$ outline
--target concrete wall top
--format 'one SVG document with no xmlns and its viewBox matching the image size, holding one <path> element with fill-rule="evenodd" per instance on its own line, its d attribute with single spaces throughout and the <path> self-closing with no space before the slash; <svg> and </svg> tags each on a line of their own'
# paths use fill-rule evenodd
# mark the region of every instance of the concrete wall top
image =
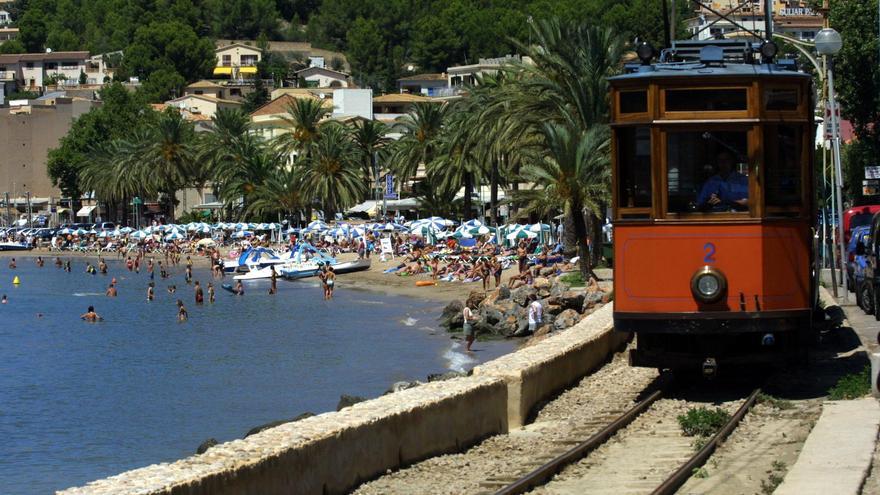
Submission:
<svg viewBox="0 0 880 495">
<path fill-rule="evenodd" d="M 605 304 L 603 307 L 582 320 L 572 327 L 541 341 L 536 344 L 498 358 L 475 368 L 473 375 L 478 376 L 492 376 L 516 378 L 520 378 L 526 373 L 543 366 L 548 362 L 556 359 L 570 351 L 584 346 L 594 340 L 604 337 L 613 325 L 613 304 Z"/>
<path fill-rule="evenodd" d="M 230 441 L 211 448 L 203 454 L 193 456 L 171 463 L 160 463 L 92 482 L 87 485 L 58 492 L 65 495 L 146 494 L 170 493 L 178 488 L 196 486 L 212 478 L 228 478 L 238 472 L 244 472 L 262 463 L 269 463 L 287 453 L 334 437 L 338 438 L 346 432 L 371 425 L 391 417 L 406 415 L 472 394 L 495 393 L 505 387 L 502 380 L 490 377 L 464 377 L 445 381 L 430 383 L 356 404 L 339 412 L 330 412 L 269 429 L 244 439 Z M 184 491 L 196 493 L 196 489 Z"/>
</svg>

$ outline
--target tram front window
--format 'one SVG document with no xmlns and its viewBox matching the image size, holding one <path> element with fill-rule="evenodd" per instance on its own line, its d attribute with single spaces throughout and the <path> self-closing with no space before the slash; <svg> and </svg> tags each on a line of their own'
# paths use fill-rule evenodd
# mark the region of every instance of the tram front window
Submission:
<svg viewBox="0 0 880 495">
<path fill-rule="evenodd" d="M 616 130 L 617 140 L 617 150 L 619 166 L 618 183 L 619 204 L 621 208 L 650 208 L 652 204 L 651 185 L 651 153 L 650 130 L 647 126 L 623 128 Z"/>
<path fill-rule="evenodd" d="M 698 132 L 671 132 L 667 134 L 667 162 L 668 208 L 670 213 L 709 212 L 748 212 L 749 183 L 749 170 L 747 156 L 747 131 L 700 131 Z"/>
</svg>

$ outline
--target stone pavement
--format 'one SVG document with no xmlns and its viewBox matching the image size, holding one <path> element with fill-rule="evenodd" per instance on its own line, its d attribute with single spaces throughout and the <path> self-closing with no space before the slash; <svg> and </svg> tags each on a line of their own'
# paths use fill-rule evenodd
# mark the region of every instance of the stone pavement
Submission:
<svg viewBox="0 0 880 495">
<path fill-rule="evenodd" d="M 880 403 L 873 398 L 845 401 L 825 401 L 822 415 L 810 434 L 796 463 L 776 491 L 774 495 L 859 495 L 871 468 L 880 421 Z"/>
<path fill-rule="evenodd" d="M 848 401 L 825 401 L 822 415 L 810 434 L 798 459 L 774 494 L 779 495 L 805 495 L 816 494 L 855 495 L 870 493 L 862 489 L 875 461 L 880 420 L 880 402 L 874 397 Z M 846 320 L 843 324 L 853 329 L 869 356 L 880 351 L 878 344 L 878 334 L 880 323 L 871 315 L 866 315 L 855 303 L 855 295 L 850 293 L 848 302 L 839 297 L 836 302 L 844 312 Z M 826 292 L 822 300 L 834 301 L 830 294 Z"/>
</svg>

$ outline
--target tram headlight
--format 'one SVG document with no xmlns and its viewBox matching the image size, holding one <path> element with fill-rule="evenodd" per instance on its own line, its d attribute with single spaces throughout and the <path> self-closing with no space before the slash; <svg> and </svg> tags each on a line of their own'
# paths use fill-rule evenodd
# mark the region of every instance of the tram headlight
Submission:
<svg viewBox="0 0 880 495">
<path fill-rule="evenodd" d="M 649 65 L 654 56 L 655 50 L 651 44 L 647 42 L 643 42 L 639 44 L 636 50 L 636 54 L 643 65 Z"/>
<path fill-rule="evenodd" d="M 692 292 L 695 298 L 704 303 L 713 303 L 718 301 L 723 295 L 726 289 L 727 284 L 726 279 L 722 273 L 713 267 L 706 266 L 695 273 L 692 278 L 691 283 Z"/>
<path fill-rule="evenodd" d="M 775 42 L 771 41 L 767 41 L 761 45 L 760 50 L 763 60 L 769 62 L 773 60 L 776 56 L 778 52 L 778 46 Z"/>
</svg>

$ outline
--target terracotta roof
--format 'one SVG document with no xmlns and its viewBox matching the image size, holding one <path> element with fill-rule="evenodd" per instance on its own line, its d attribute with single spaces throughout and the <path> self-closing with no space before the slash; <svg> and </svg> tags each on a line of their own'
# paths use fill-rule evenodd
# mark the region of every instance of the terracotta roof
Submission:
<svg viewBox="0 0 880 495">
<path fill-rule="evenodd" d="M 164 111 L 169 106 L 163 103 L 159 103 L 161 104 L 150 104 L 150 107 L 154 110 L 160 112 Z"/>
<path fill-rule="evenodd" d="M 421 74 L 399 78 L 398 81 L 447 81 L 447 74 L 443 73 L 427 73 L 425 74 Z"/>
<path fill-rule="evenodd" d="M 404 103 L 427 102 L 435 101 L 431 98 L 412 94 L 404 93 L 393 93 L 379 96 L 373 98 L 373 103 Z"/>
<path fill-rule="evenodd" d="M 188 88 L 223 88 L 223 86 L 208 80 L 201 80 L 186 86 Z"/>
<path fill-rule="evenodd" d="M 299 93 L 295 94 L 285 94 L 265 104 L 250 114 L 252 117 L 281 114 L 287 113 L 287 107 L 297 99 L 320 99 L 309 93 Z M 324 106 L 332 106 L 332 100 L 326 98 L 323 102 Z"/>
<path fill-rule="evenodd" d="M 33 53 L 21 54 L 21 60 L 25 61 L 48 60 L 84 60 L 89 58 L 89 51 L 70 51 L 68 52 Z"/>
</svg>

